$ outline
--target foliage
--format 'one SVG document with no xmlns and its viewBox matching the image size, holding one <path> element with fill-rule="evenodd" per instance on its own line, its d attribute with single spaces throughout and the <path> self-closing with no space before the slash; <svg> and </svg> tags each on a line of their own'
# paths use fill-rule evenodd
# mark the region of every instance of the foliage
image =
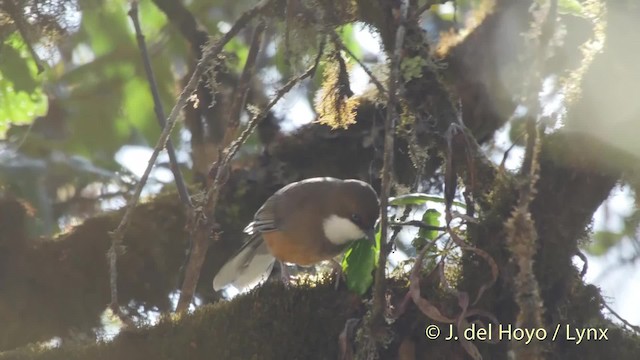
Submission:
<svg viewBox="0 0 640 360">
<path fill-rule="evenodd" d="M 376 241 L 373 245 L 369 239 L 361 239 L 353 243 L 345 253 L 342 263 L 342 268 L 346 278 L 347 287 L 352 291 L 360 295 L 364 295 L 373 283 L 373 271 L 376 267 L 380 246 L 380 232 L 376 232 Z"/>
<path fill-rule="evenodd" d="M 316 101 L 316 111 L 318 114 L 318 122 L 329 126 L 334 129 L 342 128 L 345 129 L 349 126 L 355 123 L 356 110 L 359 104 L 358 98 L 353 96 L 350 85 L 347 66 L 341 54 L 337 52 L 333 52 L 329 57 L 325 66 L 323 76 L 322 88 Z"/>
<path fill-rule="evenodd" d="M 10 124 L 30 124 L 35 117 L 44 115 L 46 108 L 46 98 L 43 93 L 38 76 L 38 71 L 35 62 L 29 54 L 23 40 L 15 33 L 9 36 L 1 45 L 0 52 L 2 59 L 0 63 L 0 139 L 5 137 Z"/>
</svg>

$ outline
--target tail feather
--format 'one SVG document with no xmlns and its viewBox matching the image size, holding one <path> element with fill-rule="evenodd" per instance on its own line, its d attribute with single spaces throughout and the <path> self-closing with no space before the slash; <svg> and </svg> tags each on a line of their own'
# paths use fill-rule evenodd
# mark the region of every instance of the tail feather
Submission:
<svg viewBox="0 0 640 360">
<path fill-rule="evenodd" d="M 254 285 L 268 276 L 272 269 L 276 259 L 271 254 L 266 245 L 259 234 L 256 234 L 242 247 L 238 253 L 223 266 L 213 280 L 213 288 L 217 291 L 227 286 L 231 285 L 240 290 Z"/>
</svg>

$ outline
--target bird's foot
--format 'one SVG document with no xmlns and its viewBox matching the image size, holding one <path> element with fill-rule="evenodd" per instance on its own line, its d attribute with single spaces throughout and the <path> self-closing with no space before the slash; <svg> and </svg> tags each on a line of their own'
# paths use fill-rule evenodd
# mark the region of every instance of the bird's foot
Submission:
<svg viewBox="0 0 640 360">
<path fill-rule="evenodd" d="M 289 271 L 287 265 L 283 262 L 281 261 L 279 262 L 280 266 L 280 273 L 281 279 L 285 287 L 289 287 L 291 284 L 291 279 Z"/>
<path fill-rule="evenodd" d="M 331 262 L 332 270 L 332 275 L 335 276 L 335 285 L 334 283 L 335 290 L 338 290 L 340 283 L 341 279 L 342 280 L 346 281 L 346 277 L 342 269 L 342 265 L 334 259 L 333 259 L 329 262 Z"/>
</svg>

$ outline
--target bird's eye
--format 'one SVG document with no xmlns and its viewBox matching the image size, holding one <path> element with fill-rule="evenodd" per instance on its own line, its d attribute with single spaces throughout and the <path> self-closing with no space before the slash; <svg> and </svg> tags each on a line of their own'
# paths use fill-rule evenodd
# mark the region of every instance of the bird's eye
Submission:
<svg viewBox="0 0 640 360">
<path fill-rule="evenodd" d="M 361 223 L 361 219 L 359 215 L 357 214 L 352 214 L 351 216 L 351 220 L 357 225 L 359 225 Z"/>
</svg>

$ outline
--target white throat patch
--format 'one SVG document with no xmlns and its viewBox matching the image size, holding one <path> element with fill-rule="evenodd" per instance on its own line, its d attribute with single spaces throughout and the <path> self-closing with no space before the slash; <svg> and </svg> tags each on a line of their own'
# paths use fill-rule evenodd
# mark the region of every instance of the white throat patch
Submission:
<svg viewBox="0 0 640 360">
<path fill-rule="evenodd" d="M 323 220 L 323 230 L 325 235 L 330 242 L 336 245 L 343 245 L 349 242 L 365 237 L 365 233 L 349 219 L 338 216 L 334 214 Z"/>
</svg>

